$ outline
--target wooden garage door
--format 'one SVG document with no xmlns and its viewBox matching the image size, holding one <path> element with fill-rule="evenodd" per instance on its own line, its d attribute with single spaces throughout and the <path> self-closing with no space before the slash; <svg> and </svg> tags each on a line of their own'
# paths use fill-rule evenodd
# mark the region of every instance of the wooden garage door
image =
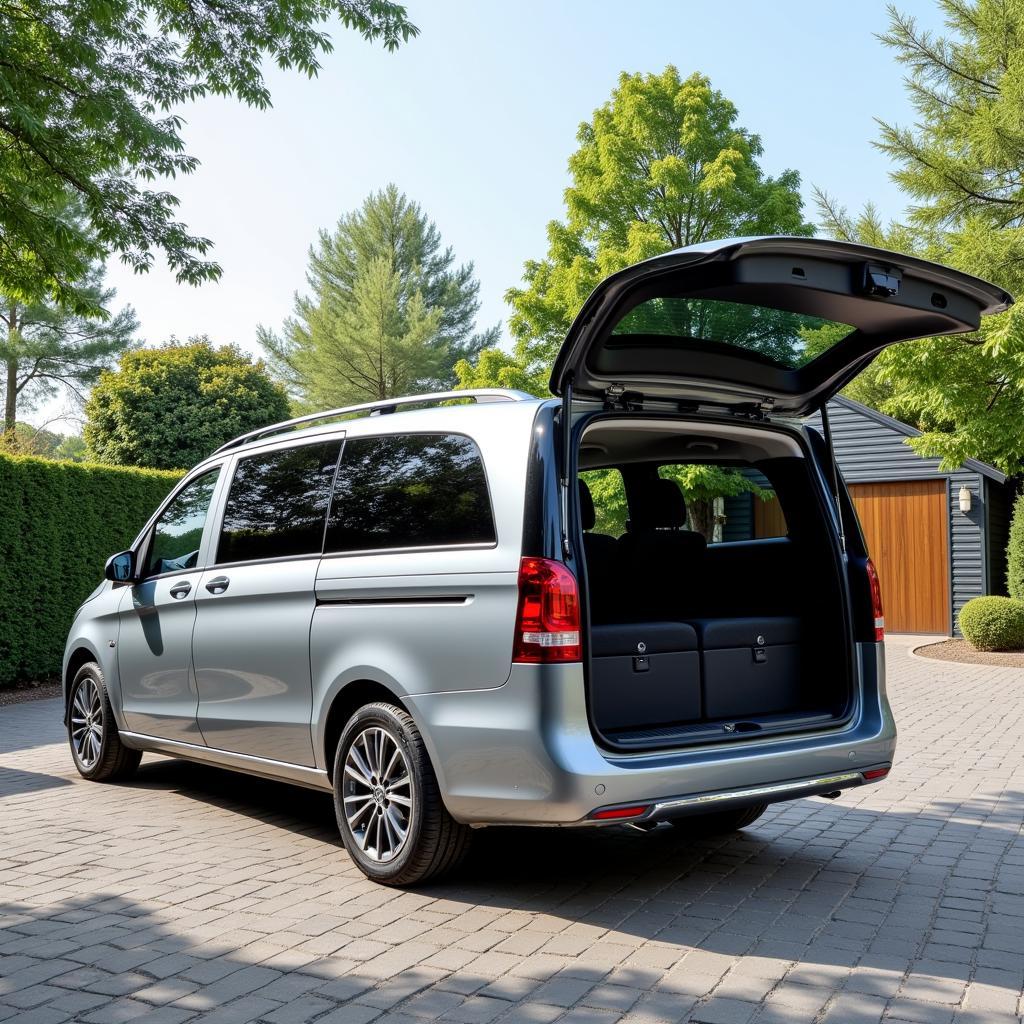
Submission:
<svg viewBox="0 0 1024 1024">
<path fill-rule="evenodd" d="M 871 557 L 879 574 L 887 630 L 894 632 L 927 633 L 946 633 L 949 628 L 949 568 L 947 491 L 944 479 L 872 484 L 852 484 L 849 489 L 857 510 Z"/>
</svg>

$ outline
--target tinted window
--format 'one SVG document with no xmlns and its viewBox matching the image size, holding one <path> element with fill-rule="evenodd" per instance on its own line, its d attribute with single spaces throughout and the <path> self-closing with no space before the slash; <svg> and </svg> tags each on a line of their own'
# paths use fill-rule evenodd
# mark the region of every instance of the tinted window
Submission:
<svg viewBox="0 0 1024 1024">
<path fill-rule="evenodd" d="M 495 542 L 495 534 L 482 459 L 476 444 L 460 435 L 420 434 L 346 440 L 328 527 L 326 551 L 345 551 Z"/>
<path fill-rule="evenodd" d="M 625 532 L 628 515 L 627 500 L 621 471 L 615 468 L 582 471 L 579 475 L 589 489 L 595 510 L 595 524 L 592 532 L 610 535 L 617 538 Z"/>
<path fill-rule="evenodd" d="M 202 534 L 219 472 L 219 467 L 199 477 L 190 483 L 174 498 L 161 515 L 155 525 L 147 560 L 146 575 L 190 569 L 196 567 Z"/>
<path fill-rule="evenodd" d="M 219 563 L 319 553 L 322 547 L 324 526 L 340 444 L 340 440 L 270 452 L 241 459 L 236 468 L 226 504 L 217 553 Z"/>
</svg>

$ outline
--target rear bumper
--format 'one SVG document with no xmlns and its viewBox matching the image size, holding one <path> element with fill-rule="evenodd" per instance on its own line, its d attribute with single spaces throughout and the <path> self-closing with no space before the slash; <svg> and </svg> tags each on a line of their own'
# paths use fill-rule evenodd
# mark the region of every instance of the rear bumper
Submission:
<svg viewBox="0 0 1024 1024">
<path fill-rule="evenodd" d="M 630 820 L 654 820 L 828 792 L 866 783 L 862 772 L 892 763 L 897 733 L 884 689 L 884 650 L 882 645 L 859 644 L 860 687 L 852 718 L 841 729 L 645 754 L 616 754 L 597 747 L 587 716 L 582 665 L 516 666 L 502 687 L 468 692 L 423 694 L 405 698 L 428 746 L 447 808 L 457 820 L 472 824 L 601 825 L 590 816 L 599 808 L 644 804 L 648 809 Z"/>
</svg>

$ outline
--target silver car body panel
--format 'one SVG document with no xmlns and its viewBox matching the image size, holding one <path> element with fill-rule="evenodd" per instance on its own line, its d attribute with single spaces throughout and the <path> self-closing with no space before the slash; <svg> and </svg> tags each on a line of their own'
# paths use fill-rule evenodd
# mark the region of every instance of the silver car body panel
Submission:
<svg viewBox="0 0 1024 1024">
<path fill-rule="evenodd" d="M 313 767 L 314 760 L 310 729 L 312 698 L 309 653 L 310 628 L 316 603 L 315 582 L 319 556 L 211 567 L 202 573 L 196 589 L 196 615 L 192 643 L 195 683 L 198 694 L 197 722 L 207 746 Z M 215 581 L 226 581 L 223 591 Z"/>
<path fill-rule="evenodd" d="M 712 793 L 721 794 L 798 780 L 823 778 L 891 763 L 897 734 L 884 689 L 884 647 L 880 644 L 859 644 L 861 697 L 853 716 L 843 728 L 787 737 L 643 754 L 616 755 L 597 746 L 588 720 L 582 664 L 514 667 L 508 683 L 497 690 L 417 695 L 406 700 L 428 744 L 449 812 L 458 820 L 469 823 L 510 824 L 520 823 L 561 824 L 584 823 L 594 808 L 620 804 L 645 804 Z"/>
</svg>

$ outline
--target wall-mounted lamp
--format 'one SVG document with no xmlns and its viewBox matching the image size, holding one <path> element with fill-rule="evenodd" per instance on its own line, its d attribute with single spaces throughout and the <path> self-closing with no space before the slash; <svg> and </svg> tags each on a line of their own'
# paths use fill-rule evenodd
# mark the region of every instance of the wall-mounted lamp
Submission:
<svg viewBox="0 0 1024 1024">
<path fill-rule="evenodd" d="M 965 514 L 971 512 L 972 502 L 972 493 L 968 487 L 962 486 L 959 491 L 958 498 L 960 511 Z"/>
</svg>

